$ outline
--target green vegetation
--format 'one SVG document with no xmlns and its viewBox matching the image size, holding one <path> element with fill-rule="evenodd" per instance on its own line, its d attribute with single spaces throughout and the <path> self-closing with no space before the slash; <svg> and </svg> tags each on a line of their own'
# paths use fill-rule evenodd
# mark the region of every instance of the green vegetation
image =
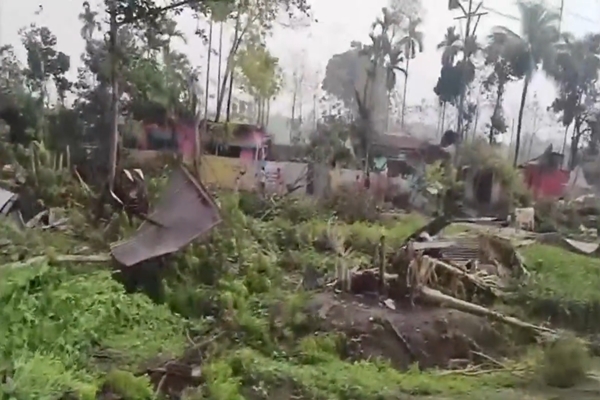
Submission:
<svg viewBox="0 0 600 400">
<path fill-rule="evenodd" d="M 529 286 L 532 296 L 539 298 L 551 298 L 573 302 L 591 303 L 600 301 L 600 293 L 597 288 L 600 287 L 600 259 L 572 253 L 558 247 L 540 244 L 536 244 L 522 249 L 522 253 L 528 262 L 528 267 L 534 275 L 534 283 Z"/>
<path fill-rule="evenodd" d="M 101 383 L 102 362 L 105 358 L 111 360 L 111 368 L 115 368 L 136 371 L 141 362 L 160 355 L 171 357 L 181 353 L 186 343 L 185 334 L 186 322 L 172 313 L 167 307 L 154 304 L 143 294 L 127 295 L 120 284 L 115 281 L 107 270 L 83 274 L 71 272 L 45 263 L 22 268 L 3 269 L 0 287 L 0 317 L 3 322 L 0 328 L 1 359 L 14 385 L 9 394 L 21 398 L 51 399 L 69 391 L 76 391 L 85 398 L 84 393 L 94 393 Z"/>
<path fill-rule="evenodd" d="M 541 373 L 545 383 L 550 386 L 564 388 L 570 388 L 584 380 L 590 367 L 591 362 L 589 353 L 582 342 L 576 338 L 572 337 L 566 337 L 558 340 L 551 344 L 544 352 L 544 358 L 541 367 Z"/>
<path fill-rule="evenodd" d="M 316 324 L 305 309 L 309 296 L 295 290 L 305 267 L 311 264 L 320 269 L 333 269 L 332 255 L 315 249 L 312 244 L 327 232 L 327 222 L 314 219 L 297 225 L 281 217 L 260 222 L 237 209 L 237 197 L 220 196 L 225 222 L 205 244 L 196 244 L 174 258 L 165 281 L 164 305 L 155 305 L 144 294 L 127 294 L 104 267 L 83 264 L 67 268 L 53 261 L 56 255 L 83 249 L 86 243 L 61 235 L 30 230 L 19 236 L 10 227 L 0 230 L 0 240 L 10 241 L 4 263 L 17 262 L 15 255 L 28 258 L 39 251 L 48 261 L 25 267 L 3 269 L 0 287 L 0 312 L 3 323 L 0 329 L 1 360 L 12 383 L 3 393 L 26 398 L 53 399 L 66 392 L 75 393 L 82 399 L 92 398 L 101 390 L 111 390 L 128 400 L 151 399 L 154 393 L 145 377 L 137 378 L 141 365 L 151 359 L 177 357 L 189 343 L 189 337 L 204 332 L 199 340 L 220 332 L 226 335 L 214 343 L 208 362 L 202 367 L 205 383 L 200 390 L 203 395 L 216 399 L 242 399 L 247 390 L 262 390 L 265 396 L 283 385 L 309 399 L 356 397 L 366 399 L 397 398 L 400 394 L 425 395 L 440 394 L 462 396 L 483 388 L 496 388 L 513 385 L 515 380 L 506 373 L 489 374 L 484 378 L 421 372 L 416 368 L 402 373 L 383 360 L 348 362 L 342 350 L 347 344 L 344 333 L 315 336 Z M 345 239 L 355 244 L 350 257 L 357 263 L 369 263 L 376 243 L 382 233 L 388 234 L 392 243 L 398 243 L 420 225 L 421 217 L 409 216 L 389 228 L 376 223 L 336 224 Z"/>
</svg>

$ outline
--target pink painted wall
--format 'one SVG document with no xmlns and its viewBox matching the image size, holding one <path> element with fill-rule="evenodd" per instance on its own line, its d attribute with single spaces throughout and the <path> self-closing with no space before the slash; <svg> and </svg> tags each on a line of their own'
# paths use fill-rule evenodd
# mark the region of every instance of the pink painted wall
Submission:
<svg viewBox="0 0 600 400">
<path fill-rule="evenodd" d="M 253 161 L 255 152 L 254 149 L 242 149 L 240 153 L 240 159 L 244 160 L 245 161 Z"/>
<path fill-rule="evenodd" d="M 178 123 L 176 127 L 177 148 L 179 152 L 186 160 L 194 157 L 196 151 L 195 134 L 193 124 Z M 255 156 L 255 149 L 265 146 L 267 141 L 266 134 L 260 131 L 254 131 L 243 137 L 237 138 L 231 141 L 231 146 L 238 146 L 243 148 L 239 157 L 246 160 L 254 160 Z M 147 149 L 147 137 L 153 129 L 161 129 L 155 124 L 149 124 L 144 127 L 145 137 L 139 138 L 138 147 L 141 149 Z"/>
<path fill-rule="evenodd" d="M 195 134 L 193 126 L 194 125 L 178 124 L 177 129 L 177 134 L 178 148 L 180 153 L 183 157 L 183 159 L 193 159 L 196 152 L 196 143 Z"/>
</svg>

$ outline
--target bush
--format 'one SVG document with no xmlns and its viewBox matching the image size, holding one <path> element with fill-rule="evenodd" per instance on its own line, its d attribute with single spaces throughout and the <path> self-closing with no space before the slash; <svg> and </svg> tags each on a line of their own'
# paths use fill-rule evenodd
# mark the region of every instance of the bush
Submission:
<svg viewBox="0 0 600 400">
<path fill-rule="evenodd" d="M 590 356 L 587 350 L 581 341 L 574 337 L 566 337 L 555 340 L 545 351 L 541 372 L 542 377 L 546 384 L 553 387 L 566 388 L 572 387 L 585 378 L 590 364 Z"/>
<path fill-rule="evenodd" d="M 292 195 L 279 195 L 265 196 L 257 192 L 239 192 L 238 207 L 245 215 L 267 221 L 273 220 L 278 217 L 288 220 L 294 224 L 305 222 L 320 216 L 321 211 L 314 199 L 305 197 L 299 197 Z"/>
<path fill-rule="evenodd" d="M 352 184 L 338 186 L 328 197 L 324 199 L 324 207 L 335 212 L 339 219 L 349 223 L 362 222 L 364 221 L 373 222 L 377 220 L 379 215 L 377 207 L 377 203 L 375 197 L 367 189 L 359 188 Z"/>
</svg>

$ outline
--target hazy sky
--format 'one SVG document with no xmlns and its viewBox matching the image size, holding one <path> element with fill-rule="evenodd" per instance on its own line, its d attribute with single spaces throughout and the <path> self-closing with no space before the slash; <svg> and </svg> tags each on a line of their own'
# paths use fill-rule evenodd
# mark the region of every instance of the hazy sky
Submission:
<svg viewBox="0 0 600 400">
<path fill-rule="evenodd" d="M 270 41 L 271 51 L 280 58 L 283 68 L 290 71 L 303 65 L 306 72 L 316 83 L 318 74 L 324 72 L 328 59 L 334 54 L 344 52 L 353 40 L 367 41 L 370 24 L 378 16 L 388 0 L 309 0 L 312 6 L 314 17 L 319 20 L 308 27 L 293 30 L 281 28 L 276 29 Z M 81 9 L 81 0 L 0 0 L 0 44 L 19 44 L 18 29 L 33 21 L 47 25 L 57 35 L 59 48 L 72 56 L 72 62 L 77 66 L 83 46 L 79 33 L 80 25 L 77 19 Z M 461 11 L 451 12 L 447 10 L 447 0 L 422 0 L 425 11 L 425 20 L 421 30 L 425 33 L 425 52 L 417 57 L 411 64 L 408 92 L 408 105 L 422 104 L 423 99 L 428 103 L 435 104 L 435 96 L 432 89 L 436 82 L 440 68 L 440 54 L 435 45 L 442 40 L 447 27 L 458 23 L 454 19 Z M 600 0 L 565 0 L 565 10 L 562 28 L 581 36 L 600 25 Z M 518 12 L 512 0 L 485 0 L 484 7 L 490 13 L 481 19 L 478 29 L 478 36 L 483 39 L 494 25 L 503 25 L 518 30 L 519 23 L 515 18 Z M 198 24 L 189 16 L 181 16 L 179 28 L 191 38 L 187 44 L 180 44 L 181 49 L 185 49 L 194 64 L 204 65 L 203 57 L 205 50 L 200 40 L 192 35 Z M 541 104 L 545 107 L 553 101 L 554 86 L 541 75 L 534 79 L 533 92 L 537 92 Z M 509 88 L 505 107 L 508 118 L 517 118 L 521 84 L 517 83 Z M 282 95 L 274 107 L 277 111 L 284 112 L 289 109 L 290 96 Z M 39 16 L 33 16 L 41 3 L 45 11 Z M 560 0 L 552 0 L 549 5 L 558 8 Z M 307 101 L 313 97 L 307 92 Z"/>
</svg>

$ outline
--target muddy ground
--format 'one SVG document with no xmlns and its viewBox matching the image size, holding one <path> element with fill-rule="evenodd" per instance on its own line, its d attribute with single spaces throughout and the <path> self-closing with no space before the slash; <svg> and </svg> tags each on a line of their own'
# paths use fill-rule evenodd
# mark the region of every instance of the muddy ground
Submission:
<svg viewBox="0 0 600 400">
<path fill-rule="evenodd" d="M 463 367 L 471 363 L 480 361 L 475 354 L 497 355 L 505 343 L 500 333 L 485 319 L 458 311 L 436 307 L 393 303 L 394 310 L 375 299 L 363 296 L 330 292 L 316 293 L 309 305 L 309 313 L 318 317 L 321 322 L 321 329 L 325 331 L 339 331 L 345 333 L 350 340 L 347 357 L 359 359 L 378 357 L 389 359 L 394 367 L 402 370 L 417 362 L 421 368 L 444 367 Z"/>
</svg>

